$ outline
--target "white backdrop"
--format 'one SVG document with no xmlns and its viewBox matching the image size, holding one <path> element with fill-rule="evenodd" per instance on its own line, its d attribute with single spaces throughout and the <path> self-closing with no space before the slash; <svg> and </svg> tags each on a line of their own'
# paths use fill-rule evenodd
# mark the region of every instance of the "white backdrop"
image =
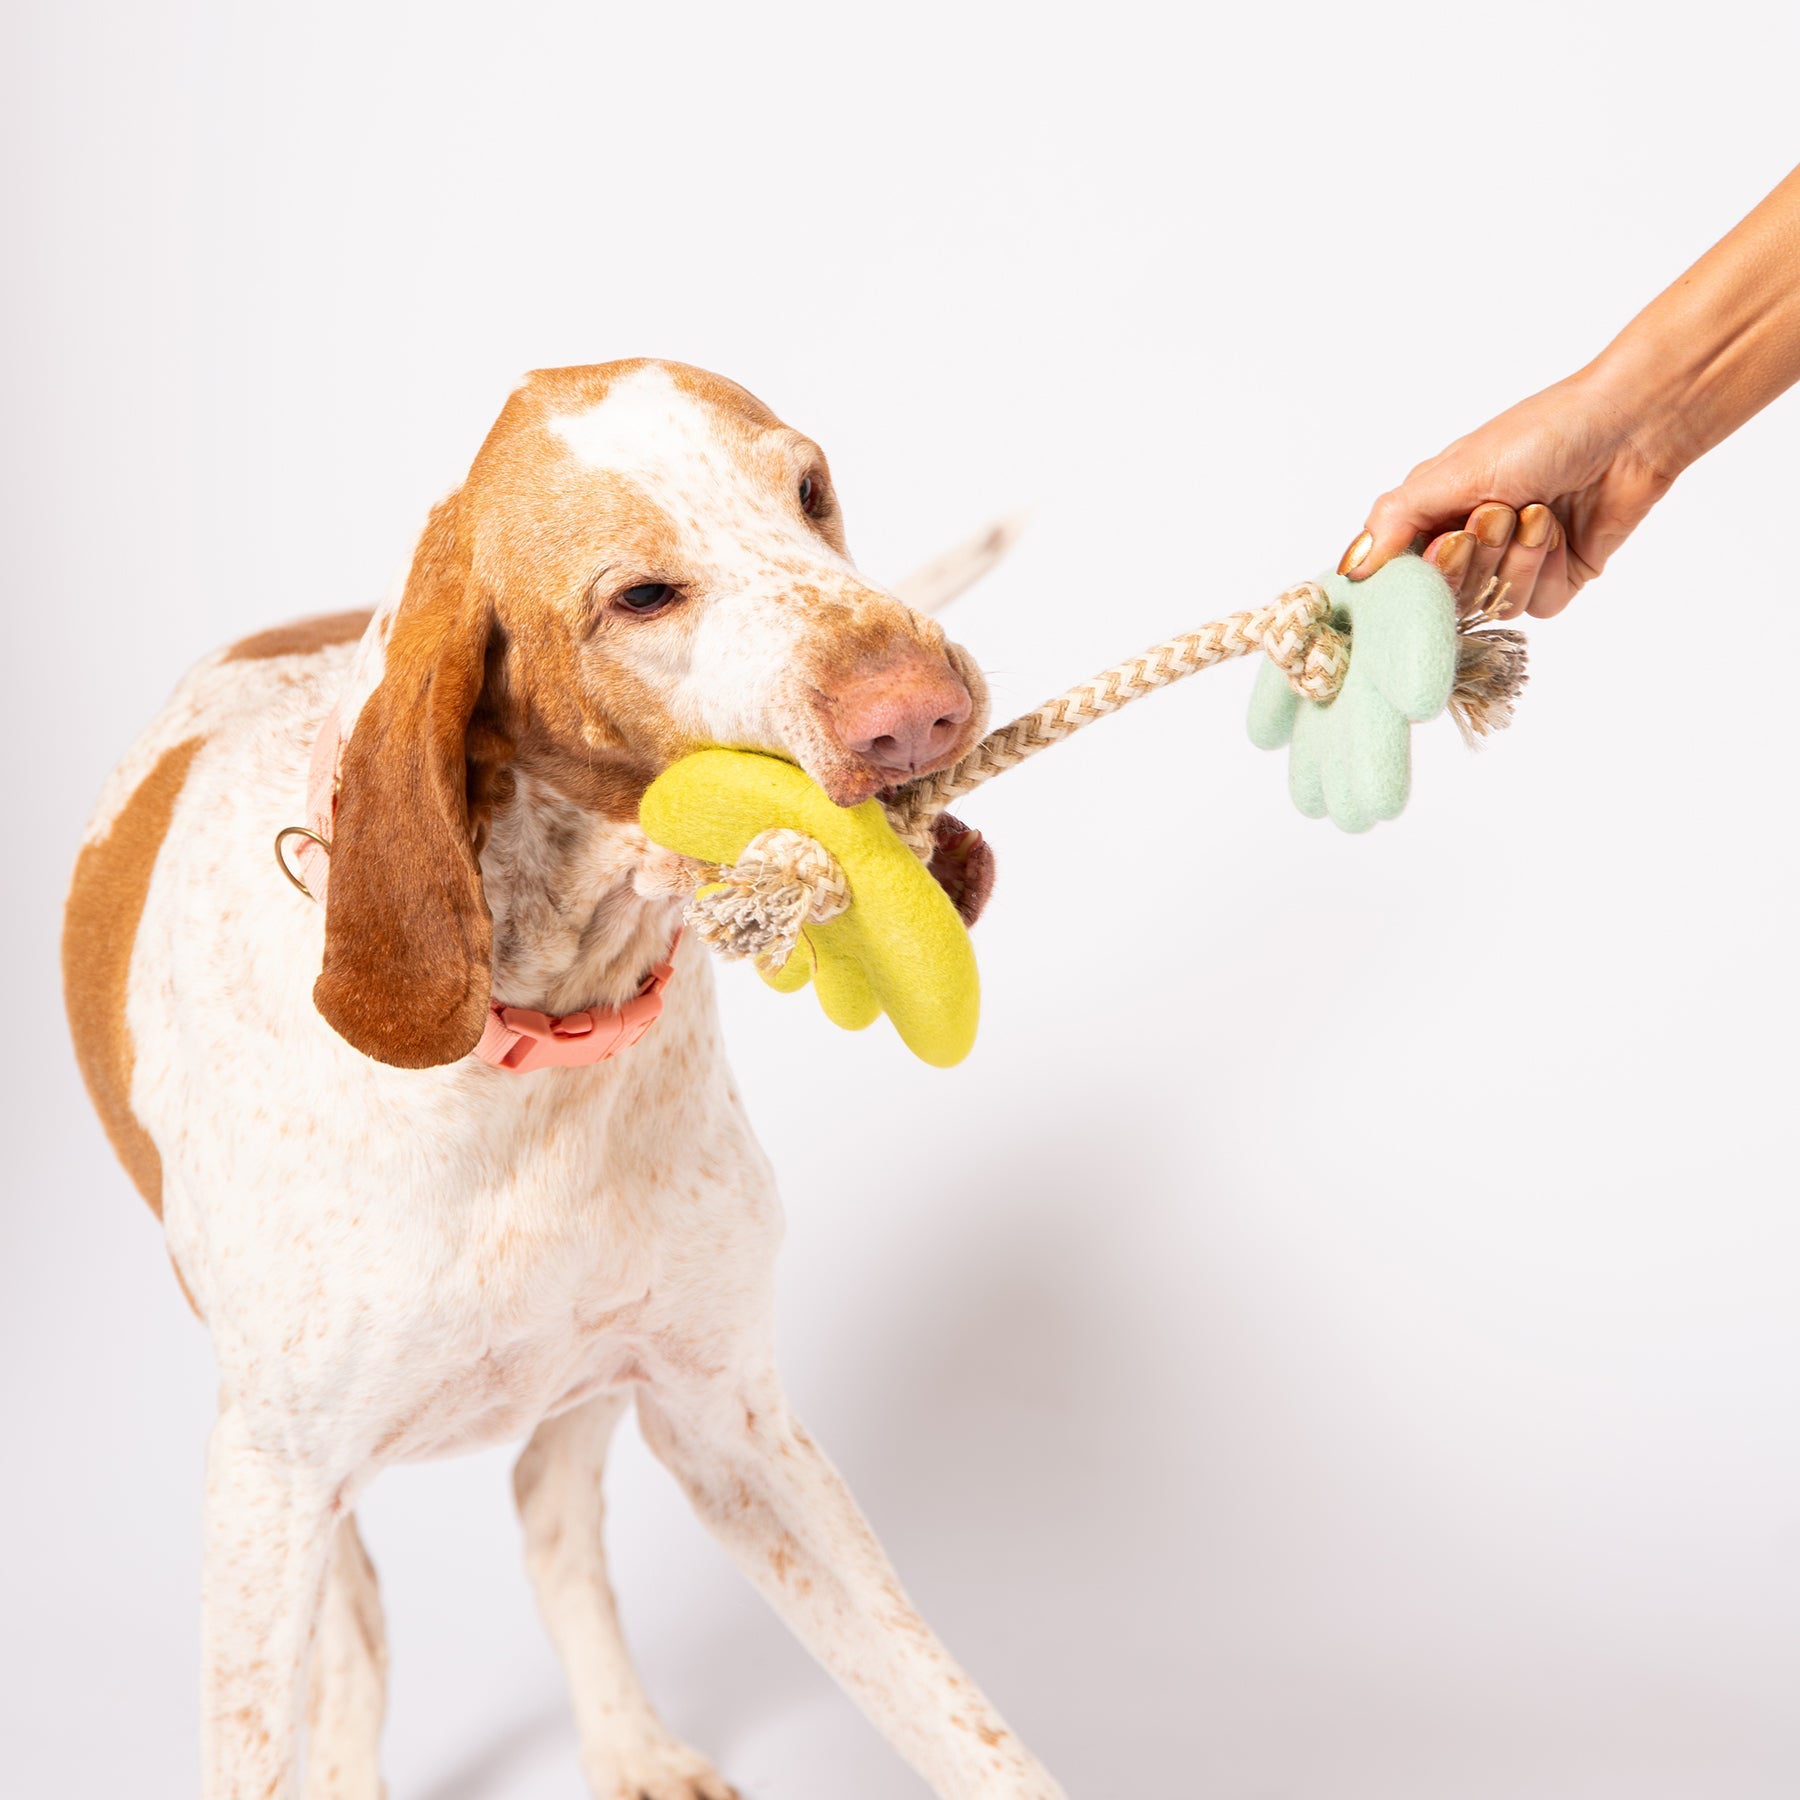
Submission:
<svg viewBox="0 0 1800 1800">
<path fill-rule="evenodd" d="M 1666 25 L 1640 3 L 1455 12 L 1440 6 L 1089 9 L 140 4 L 73 0 L 16 14 L 4 68 L 9 708 L 7 1146 L 1 1260 L 0 1717 L 8 1794 L 156 1799 L 195 1792 L 196 1547 L 211 1357 L 82 1096 L 61 1028 L 53 952 L 63 880 L 102 774 L 202 652 L 274 620 L 371 601 L 525 368 L 649 352 L 726 371 L 827 446 L 863 567 L 890 579 L 998 512 L 1036 507 L 1024 545 L 952 618 L 1014 710 L 1154 638 L 1267 595 L 1337 556 L 1375 492 L 1452 435 L 1582 360 L 1792 165 L 1792 9 L 1719 3 Z M 1687 476 L 1596 591 L 1533 636 L 1534 676 L 1519 726 L 1476 757 L 1443 725 L 1422 737 L 1410 814 L 1356 841 L 1290 811 L 1281 767 L 1243 739 L 1247 669 L 1207 675 L 1016 774 L 966 808 L 1001 854 L 999 895 L 979 930 L 986 1023 L 974 1058 L 949 1075 L 910 1062 L 885 1027 L 850 1041 L 739 970 L 722 981 L 734 1058 L 788 1196 L 784 1362 L 800 1410 L 848 1473 L 924 1609 L 1076 1797 L 1198 1793 L 1230 1800 L 1789 1800 L 1800 1787 L 1800 1184 L 1794 1177 L 1794 499 L 1800 404 L 1790 401 Z M 395 1800 L 576 1800 L 580 1790 L 559 1672 L 530 1610 L 500 1454 L 385 1477 L 363 1509 L 395 1640 L 388 1769 Z M 746 1589 L 633 1436 L 616 1456 L 612 1537 L 626 1621 L 658 1700 L 758 1800 L 900 1800 L 921 1790 Z M 1091 828 L 1096 854 L 1072 896 L 1062 846 Z M 850 1182 L 837 1169 L 873 1133 L 892 1149 Z"/>
</svg>

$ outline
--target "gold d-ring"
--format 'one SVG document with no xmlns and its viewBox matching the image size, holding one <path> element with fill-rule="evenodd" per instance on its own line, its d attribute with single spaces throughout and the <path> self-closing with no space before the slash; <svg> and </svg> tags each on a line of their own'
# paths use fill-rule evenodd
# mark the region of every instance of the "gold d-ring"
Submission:
<svg viewBox="0 0 1800 1800">
<path fill-rule="evenodd" d="M 294 887 L 309 899 L 317 903 L 316 897 L 300 878 L 289 866 L 284 854 L 284 844 L 288 837 L 297 835 L 308 839 L 318 845 L 329 859 L 332 845 L 322 836 L 307 826 L 288 826 L 277 832 L 274 842 L 274 853 L 279 868 Z"/>
</svg>

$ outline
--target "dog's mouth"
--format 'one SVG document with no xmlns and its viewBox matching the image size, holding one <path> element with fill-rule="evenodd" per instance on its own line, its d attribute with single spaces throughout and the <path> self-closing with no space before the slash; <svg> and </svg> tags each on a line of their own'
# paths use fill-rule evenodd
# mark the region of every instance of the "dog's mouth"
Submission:
<svg viewBox="0 0 1800 1800">
<path fill-rule="evenodd" d="M 900 771 L 847 748 L 833 729 L 830 697 L 818 686 L 802 681 L 792 691 L 790 723 L 779 744 L 744 745 L 792 764 L 810 777 L 836 806 L 848 809 L 872 800 L 898 799 L 910 784 L 954 766 L 972 751 L 985 732 L 988 698 L 985 680 L 960 646 L 947 646 L 950 662 L 970 690 L 969 716 L 941 752 L 915 767 Z M 982 833 L 946 813 L 935 820 L 929 868 L 966 925 L 973 925 L 991 896 L 995 875 L 994 852 Z"/>
<path fill-rule="evenodd" d="M 841 696 L 811 681 L 801 683 L 795 730 L 789 747 L 780 753 L 804 769 L 839 807 L 852 807 L 873 798 L 893 798 L 910 784 L 955 766 L 980 740 L 986 727 L 988 704 L 987 685 L 973 659 L 960 645 L 944 644 L 941 668 L 952 679 L 958 705 L 954 716 L 937 718 L 923 731 L 885 733 L 880 726 L 853 735 L 846 728 Z M 879 689 L 871 705 L 864 689 L 864 715 L 883 713 Z"/>
<path fill-rule="evenodd" d="M 803 769 L 839 807 L 851 808 L 872 799 L 888 800 L 898 797 L 909 784 L 954 765 L 970 747 L 959 742 L 952 750 L 903 770 L 840 746 L 822 720 L 801 736 L 800 744 L 776 752 Z"/>
</svg>

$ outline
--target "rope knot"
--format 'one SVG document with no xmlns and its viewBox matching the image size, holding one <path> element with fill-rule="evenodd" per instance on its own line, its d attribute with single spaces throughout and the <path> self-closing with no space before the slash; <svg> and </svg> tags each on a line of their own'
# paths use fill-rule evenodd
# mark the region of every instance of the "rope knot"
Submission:
<svg viewBox="0 0 1800 1800">
<path fill-rule="evenodd" d="M 1320 583 L 1309 581 L 1282 592 L 1259 620 L 1258 641 L 1293 689 L 1303 697 L 1323 705 L 1335 698 L 1349 669 L 1350 649 L 1347 637 L 1330 623 L 1332 604 Z"/>
<path fill-rule="evenodd" d="M 705 943 L 729 959 L 751 958 L 768 970 L 780 969 L 791 954 L 806 923 L 823 923 L 847 911 L 852 897 L 841 867 L 825 847 L 801 831 L 774 827 L 753 837 L 733 866 L 717 868 L 711 881 L 694 896 L 686 910 L 686 919 Z"/>
</svg>

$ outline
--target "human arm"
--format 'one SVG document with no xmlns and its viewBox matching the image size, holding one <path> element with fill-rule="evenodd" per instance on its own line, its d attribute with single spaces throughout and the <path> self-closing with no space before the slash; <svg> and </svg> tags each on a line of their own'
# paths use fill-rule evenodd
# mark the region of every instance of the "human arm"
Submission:
<svg viewBox="0 0 1800 1800">
<path fill-rule="evenodd" d="M 1646 308 L 1587 367 L 1511 408 L 1413 470 L 1400 486 L 1379 497 L 1339 569 L 1361 581 L 1420 538 L 1465 605 L 1472 604 L 1492 577 L 1508 585 L 1506 615 L 1554 616 L 1594 577 L 1683 470 L 1800 378 L 1800 169 L 1794 170 L 1759 206 Z"/>
</svg>

